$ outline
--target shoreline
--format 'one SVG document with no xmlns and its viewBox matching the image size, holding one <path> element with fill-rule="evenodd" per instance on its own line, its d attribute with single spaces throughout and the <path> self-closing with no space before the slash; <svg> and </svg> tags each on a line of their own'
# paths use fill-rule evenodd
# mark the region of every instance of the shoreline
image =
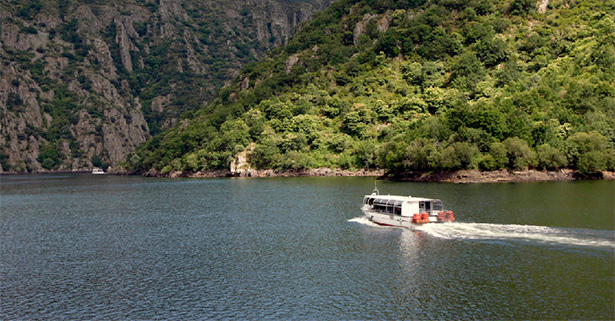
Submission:
<svg viewBox="0 0 615 321">
<path fill-rule="evenodd" d="M 401 181 L 424 182 L 442 182 L 463 184 L 480 183 L 499 183 L 522 182 L 537 182 L 560 181 L 593 180 L 615 180 L 615 172 L 605 171 L 601 173 L 603 175 L 594 177 L 580 175 L 577 171 L 569 169 L 561 169 L 563 170 L 551 171 L 527 170 L 519 171 L 500 170 L 487 172 L 478 170 L 464 170 L 449 172 L 427 173 L 419 173 L 415 172 L 405 173 L 392 177 L 391 180 Z"/>
<path fill-rule="evenodd" d="M 462 184 L 479 183 L 499 183 L 522 182 L 594 180 L 615 180 L 615 172 L 604 171 L 600 177 L 581 176 L 576 170 L 566 169 L 554 171 L 546 171 L 532 170 L 516 171 L 502 170 L 486 172 L 478 170 L 464 170 L 448 172 L 427 173 L 419 172 L 409 172 L 396 175 L 389 175 L 383 170 L 360 170 L 356 171 L 339 169 L 319 168 L 298 171 L 254 170 L 226 171 L 226 170 L 186 173 L 179 171 L 162 174 L 156 171 L 151 171 L 143 175 L 149 177 L 162 177 L 177 178 L 181 177 L 194 178 L 232 177 L 239 178 L 297 177 L 349 176 L 354 177 L 376 177 L 383 180 L 419 182 L 441 182 Z"/>
<path fill-rule="evenodd" d="M 287 171 L 271 170 L 253 170 L 255 169 L 232 171 L 226 170 L 202 171 L 191 173 L 176 171 L 163 174 L 159 171 L 151 170 L 145 173 L 140 174 L 118 169 L 111 170 L 106 174 L 119 176 L 128 175 L 136 175 L 148 177 L 171 178 L 262 178 L 285 177 L 332 177 L 336 176 L 353 177 L 375 177 L 382 180 L 414 182 L 438 182 L 464 184 L 483 183 L 543 182 L 554 181 L 599 180 L 615 180 L 615 172 L 605 171 L 598 176 L 582 176 L 576 170 L 566 169 L 554 171 L 529 170 L 519 171 L 502 170 L 486 172 L 478 170 L 465 170 L 446 172 L 427 173 L 421 172 L 408 172 L 395 175 L 390 175 L 381 169 L 370 170 L 364 169 L 355 171 L 338 169 L 319 168 L 298 171 L 292 170 Z M 68 174 L 73 173 L 86 174 L 91 172 L 80 170 L 78 171 L 43 171 L 31 173 L 0 173 L 0 177 L 6 175 L 55 174 Z"/>
<path fill-rule="evenodd" d="M 171 172 L 164 174 L 157 171 L 150 171 L 142 175 L 149 177 L 165 177 L 176 178 L 180 177 L 197 178 L 229 177 L 242 178 L 260 178 L 283 177 L 331 177 L 335 176 L 372 177 L 382 177 L 386 174 L 384 170 L 369 170 L 365 169 L 356 171 L 339 169 L 320 168 L 295 171 L 297 170 L 274 170 L 270 169 L 264 170 L 257 170 L 253 169 L 233 171 L 224 170 L 210 171 L 201 171 L 194 173 L 187 173 L 179 171 Z"/>
</svg>

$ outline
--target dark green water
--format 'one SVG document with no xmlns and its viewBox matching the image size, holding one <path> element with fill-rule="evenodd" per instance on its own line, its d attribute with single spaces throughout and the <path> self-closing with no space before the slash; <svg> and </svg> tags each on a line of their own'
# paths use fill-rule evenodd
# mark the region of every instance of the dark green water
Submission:
<svg viewBox="0 0 615 321">
<path fill-rule="evenodd" d="M 615 319 L 615 182 L 603 181 L 471 185 L 377 182 L 381 193 L 439 198 L 456 213 L 457 223 L 426 225 L 416 230 L 375 227 L 360 216 L 361 197 L 373 189 L 374 178 L 179 179 L 77 175 L 1 176 L 0 193 L 0 319 L 482 319 Z"/>
</svg>

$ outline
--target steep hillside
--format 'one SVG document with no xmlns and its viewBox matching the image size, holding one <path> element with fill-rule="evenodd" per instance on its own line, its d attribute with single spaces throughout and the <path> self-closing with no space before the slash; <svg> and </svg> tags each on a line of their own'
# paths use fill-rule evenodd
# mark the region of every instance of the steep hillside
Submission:
<svg viewBox="0 0 615 321">
<path fill-rule="evenodd" d="M 162 0 L 92 1 L 60 0 L 1 0 L 0 5 L 0 64 L 0 171 L 76 170 L 117 164 L 140 143 L 174 124 L 183 113 L 190 112 L 208 103 L 216 90 L 237 76 L 242 65 L 262 57 L 265 52 L 285 42 L 298 24 L 315 12 L 328 7 L 330 0 L 234 0 L 226 1 Z"/>
<path fill-rule="evenodd" d="M 391 0 L 344 0 L 334 3 L 325 13 L 319 14 L 283 47 L 275 50 L 268 58 L 246 68 L 236 82 L 220 91 L 215 102 L 196 113 L 193 119 L 178 125 L 164 135 L 149 141 L 130 156 L 126 164 L 131 170 L 167 173 L 174 171 L 193 172 L 228 168 L 239 152 L 246 156 L 246 167 L 266 169 L 296 170 L 321 167 L 350 168 L 384 168 L 391 173 L 469 169 L 497 170 L 503 168 L 514 170 L 529 168 L 548 169 L 572 168 L 589 175 L 614 167 L 615 113 L 615 2 L 591 0 L 464 0 L 395 1 Z"/>
</svg>

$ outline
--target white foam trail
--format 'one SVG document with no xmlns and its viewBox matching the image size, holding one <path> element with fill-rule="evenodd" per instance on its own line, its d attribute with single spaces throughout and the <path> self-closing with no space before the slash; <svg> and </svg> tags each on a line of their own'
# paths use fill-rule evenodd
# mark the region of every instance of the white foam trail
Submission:
<svg viewBox="0 0 615 321">
<path fill-rule="evenodd" d="M 505 224 L 469 223 L 458 223 L 428 224 L 417 226 L 416 229 L 422 231 L 439 238 L 448 239 L 476 240 L 489 241 L 517 241 L 547 244 L 574 245 L 572 246 L 615 248 L 615 232 L 611 231 L 588 230 L 582 229 L 569 229 L 540 226 Z"/>
<path fill-rule="evenodd" d="M 364 225 L 375 227 L 381 227 L 381 226 L 371 221 L 366 217 L 365 216 L 361 216 L 359 217 L 353 218 L 348 220 L 348 222 L 353 222 L 358 223 Z"/>
</svg>

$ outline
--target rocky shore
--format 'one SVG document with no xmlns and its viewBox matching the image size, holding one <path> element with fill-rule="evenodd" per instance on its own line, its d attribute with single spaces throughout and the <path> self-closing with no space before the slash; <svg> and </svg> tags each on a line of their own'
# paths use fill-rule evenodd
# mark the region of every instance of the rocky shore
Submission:
<svg viewBox="0 0 615 321">
<path fill-rule="evenodd" d="M 283 177 L 305 177 L 328 176 L 366 176 L 381 177 L 385 175 L 385 171 L 380 169 L 374 170 L 360 170 L 356 171 L 337 169 L 320 168 L 316 169 L 311 169 L 296 171 L 283 171 L 267 169 L 268 170 L 258 170 L 254 169 L 239 171 L 228 171 L 224 170 L 214 171 L 201 171 L 194 173 L 187 173 L 179 171 L 171 172 L 165 174 L 155 171 L 150 171 L 144 174 L 145 176 L 156 177 L 192 177 L 196 178 L 203 177 L 242 177 L 246 178 Z"/>
<path fill-rule="evenodd" d="M 605 171 L 598 175 L 592 176 L 582 176 L 576 170 L 566 169 L 554 171 L 540 171 L 536 170 L 514 171 L 503 170 L 488 172 L 476 170 L 466 170 L 447 172 L 428 173 L 418 172 L 411 172 L 395 175 L 391 175 L 380 169 L 360 170 L 355 171 L 339 169 L 319 168 L 298 171 L 262 170 L 253 169 L 240 171 L 219 170 L 215 171 L 200 171 L 195 173 L 178 171 L 163 173 L 153 170 L 140 175 L 150 177 L 187 178 L 221 178 L 225 177 L 233 178 L 300 177 L 344 176 L 367 177 L 375 177 L 379 179 L 395 181 L 430 182 L 442 182 L 466 184 L 471 183 L 531 182 L 538 181 L 562 181 L 585 180 L 615 180 L 615 172 Z M 111 175 L 139 175 L 125 170 L 120 167 L 108 169 L 107 173 Z M 31 174 L 72 173 L 90 173 L 90 171 L 82 170 L 78 171 L 39 171 Z M 24 175 L 24 173 L 16 173 L 4 172 L 0 175 Z"/>
<path fill-rule="evenodd" d="M 465 170 L 450 172 L 428 173 L 406 173 L 388 178 L 393 180 L 423 182 L 440 182 L 463 183 L 487 183 L 510 182 L 554 181 L 567 181 L 587 179 L 598 179 L 615 180 L 615 172 L 602 172 L 602 175 L 590 176 L 579 175 L 577 171 L 569 169 L 563 169 L 555 171 L 539 171 L 535 170 L 515 171 L 501 170 L 488 172 L 476 170 Z"/>
<path fill-rule="evenodd" d="M 299 171 L 253 170 L 239 171 L 207 171 L 192 173 L 177 171 L 164 174 L 156 171 L 150 171 L 143 175 L 151 177 L 169 177 L 173 178 L 184 177 L 202 178 L 209 177 L 241 177 L 245 178 L 284 177 L 305 177 L 328 176 L 364 176 L 377 177 L 381 179 L 400 181 L 427 182 L 472 183 L 524 182 L 541 181 L 568 181 L 584 179 L 598 179 L 615 180 L 615 172 L 604 172 L 600 175 L 592 177 L 581 176 L 575 170 L 565 169 L 554 171 L 539 171 L 535 170 L 515 171 L 502 170 L 489 172 L 474 170 L 463 170 L 459 171 L 431 173 L 411 172 L 398 175 L 389 175 L 383 170 L 360 170 L 356 171 L 337 169 L 319 168 Z"/>
</svg>

